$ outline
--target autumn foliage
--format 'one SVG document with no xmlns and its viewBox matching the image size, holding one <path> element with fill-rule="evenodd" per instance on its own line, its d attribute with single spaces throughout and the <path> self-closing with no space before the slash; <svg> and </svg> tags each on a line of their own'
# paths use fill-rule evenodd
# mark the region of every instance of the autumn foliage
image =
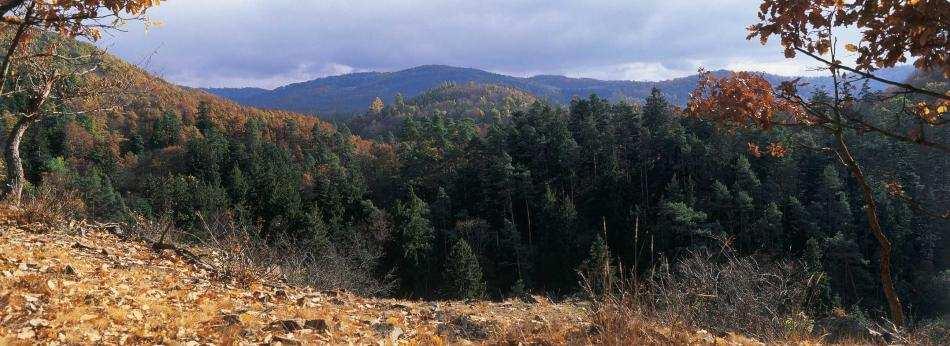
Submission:
<svg viewBox="0 0 950 346">
<path fill-rule="evenodd" d="M 864 70 L 872 70 L 906 62 L 909 56 L 916 58 L 914 65 L 921 69 L 938 69 L 943 71 L 944 76 L 950 76 L 950 19 L 950 2 L 943 0 L 857 0 L 853 1 L 837 0 L 764 0 L 760 6 L 758 16 L 759 22 L 749 27 L 749 38 L 758 37 L 763 44 L 772 36 L 777 36 L 781 41 L 787 57 L 794 57 L 797 50 L 822 55 L 828 53 L 834 44 L 833 28 L 853 26 L 858 27 L 862 36 L 860 44 L 849 44 L 848 49 L 857 53 L 857 68 Z"/>
<path fill-rule="evenodd" d="M 726 77 L 719 78 L 706 71 L 700 71 L 700 77 L 698 85 L 691 95 L 687 108 L 687 114 L 695 116 L 702 116 L 722 126 L 730 127 L 759 128 L 768 130 L 777 125 L 796 123 L 809 123 L 799 108 L 792 103 L 778 96 L 768 81 L 759 74 L 751 72 L 735 72 Z"/>
</svg>

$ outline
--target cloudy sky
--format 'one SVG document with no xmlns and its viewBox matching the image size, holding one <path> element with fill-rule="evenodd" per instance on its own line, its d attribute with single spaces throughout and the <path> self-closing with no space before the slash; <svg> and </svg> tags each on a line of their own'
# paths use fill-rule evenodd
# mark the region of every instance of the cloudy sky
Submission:
<svg viewBox="0 0 950 346">
<path fill-rule="evenodd" d="M 358 71 L 392 71 L 425 64 L 441 64 L 478 68 L 512 75 L 561 74 L 573 77 L 633 80 L 657 80 L 693 74 L 698 67 L 755 70 L 787 75 L 809 74 L 807 61 L 787 61 L 774 43 L 763 47 L 756 41 L 747 41 L 745 27 L 754 22 L 758 0 L 717 0 L 704 2 L 693 0 L 637 1 L 625 0 L 480 0 L 476 1 L 422 0 L 167 0 L 149 14 L 163 25 L 146 30 L 135 25 L 100 42 L 101 46 L 176 83 L 192 86 L 253 86 L 270 88 L 292 82 Z"/>
</svg>

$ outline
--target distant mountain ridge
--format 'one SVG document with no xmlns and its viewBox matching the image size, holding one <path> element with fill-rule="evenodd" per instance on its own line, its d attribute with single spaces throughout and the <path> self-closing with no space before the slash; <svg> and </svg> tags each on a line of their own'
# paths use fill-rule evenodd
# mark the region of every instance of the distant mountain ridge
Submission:
<svg viewBox="0 0 950 346">
<path fill-rule="evenodd" d="M 282 86 L 272 90 L 257 88 L 205 88 L 206 91 L 242 104 L 262 108 L 277 109 L 328 117 L 359 113 L 365 110 L 375 97 L 379 97 L 388 104 L 400 93 L 407 98 L 419 95 L 446 82 L 461 83 L 493 84 L 519 89 L 556 104 L 568 104 L 573 97 L 585 97 L 595 94 L 613 101 L 624 100 L 641 100 L 648 96 L 653 87 L 659 88 L 673 104 L 683 105 L 698 81 L 698 75 L 689 76 L 660 81 L 609 81 L 586 78 L 574 78 L 556 75 L 540 75 L 526 78 L 510 76 L 477 69 L 438 65 L 425 65 L 394 72 L 362 72 L 322 78 Z M 912 66 L 901 66 L 880 71 L 879 75 L 895 80 L 903 80 L 913 73 Z M 806 77 L 802 79 L 810 85 L 801 91 L 807 93 L 816 88 L 827 87 L 832 83 L 830 77 Z M 769 74 L 764 74 L 770 82 L 776 83 L 794 78 Z M 871 83 L 871 89 L 883 90 L 884 86 L 879 83 Z M 720 70 L 712 72 L 717 75 L 725 75 L 729 71 Z"/>
</svg>

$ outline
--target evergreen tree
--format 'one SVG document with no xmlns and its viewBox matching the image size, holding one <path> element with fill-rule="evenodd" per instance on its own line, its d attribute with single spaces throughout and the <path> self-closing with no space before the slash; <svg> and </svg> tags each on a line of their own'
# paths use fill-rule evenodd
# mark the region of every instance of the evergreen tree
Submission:
<svg viewBox="0 0 950 346">
<path fill-rule="evenodd" d="M 680 247 L 687 247 L 693 245 L 694 237 L 698 235 L 706 234 L 709 230 L 704 229 L 703 224 L 707 218 L 707 214 L 701 211 L 695 210 L 684 202 L 666 202 L 662 207 L 661 214 L 666 222 L 662 223 L 661 236 L 657 239 L 662 248 L 673 249 Z"/>
<path fill-rule="evenodd" d="M 850 233 L 853 217 L 850 207 L 850 201 L 843 183 L 839 177 L 837 169 L 832 165 L 828 165 L 821 171 L 820 183 L 818 184 L 814 203 L 811 209 L 815 211 L 818 221 L 819 226 L 823 229 L 826 235 L 831 235 L 840 232 Z"/>
<path fill-rule="evenodd" d="M 646 99 L 643 108 L 643 118 L 645 126 L 655 132 L 665 127 L 670 123 L 672 116 L 670 112 L 669 105 L 662 93 L 659 89 L 654 87 L 651 91 L 650 95 Z"/>
<path fill-rule="evenodd" d="M 744 155 L 740 155 L 736 164 L 736 183 L 745 190 L 753 193 L 757 192 L 762 183 L 752 168 L 749 159 Z"/>
<path fill-rule="evenodd" d="M 550 289 L 565 289 L 576 285 L 576 274 L 574 270 L 583 259 L 582 249 L 579 243 L 585 241 L 584 234 L 577 233 L 577 213 L 573 203 L 568 198 L 560 198 L 548 188 L 544 197 L 544 204 L 539 215 L 539 225 L 534 245 L 535 269 L 534 274 L 539 278 L 538 282 L 548 284 Z"/>
<path fill-rule="evenodd" d="M 528 254 L 521 240 L 521 235 L 515 224 L 507 219 L 504 219 L 504 225 L 499 232 L 499 248 L 496 255 L 498 259 L 495 263 L 498 267 L 497 283 L 502 289 L 515 286 L 519 280 L 524 285 L 524 279 L 527 274 Z"/>
<path fill-rule="evenodd" d="M 616 270 L 612 264 L 611 257 L 606 241 L 599 235 L 597 235 L 591 245 L 589 256 L 581 265 L 578 270 L 579 273 L 586 281 L 593 294 L 606 294 L 616 280 L 615 275 Z"/>
<path fill-rule="evenodd" d="M 783 205 L 782 211 L 783 217 L 783 227 L 785 235 L 784 239 L 792 252 L 797 252 L 802 250 L 810 239 L 823 239 L 816 226 L 808 210 L 804 208 L 799 199 L 793 196 L 789 196 Z"/>
<path fill-rule="evenodd" d="M 75 183 L 83 194 L 83 198 L 86 202 L 86 206 L 93 215 L 101 217 L 113 218 L 123 214 L 125 210 L 125 203 L 123 198 L 114 187 L 110 179 L 98 167 L 92 167 L 90 171 L 83 175 L 77 176 Z"/>
<path fill-rule="evenodd" d="M 171 112 L 167 112 L 154 123 L 150 143 L 152 148 L 163 148 L 178 143 L 182 127 L 182 123 L 179 116 Z"/>
<path fill-rule="evenodd" d="M 774 249 L 780 252 L 784 246 L 784 242 L 782 242 L 783 230 L 783 214 L 776 203 L 770 202 L 766 207 L 759 219 L 754 226 L 755 232 L 761 236 L 757 241 L 763 248 L 770 249 Z"/>
<path fill-rule="evenodd" d="M 484 294 L 485 288 L 481 269 L 477 258 L 468 244 L 463 238 L 459 238 L 452 247 L 446 259 L 445 265 L 444 290 L 447 297 L 459 299 L 474 299 L 479 298 Z"/>
<path fill-rule="evenodd" d="M 430 286 L 429 279 L 431 274 L 430 255 L 433 248 L 434 231 L 428 219 L 429 211 L 427 204 L 416 195 L 414 191 L 410 189 L 410 195 L 407 202 L 398 201 L 393 213 L 395 226 L 398 233 L 399 268 L 402 273 L 401 277 L 405 288 L 419 295 L 425 295 Z"/>
<path fill-rule="evenodd" d="M 327 226 L 322 212 L 319 206 L 314 206 L 308 215 L 308 231 L 314 252 L 322 255 L 329 248 L 331 236 L 329 227 Z"/>
<path fill-rule="evenodd" d="M 719 221 L 720 224 L 733 231 L 735 226 L 732 215 L 735 213 L 732 195 L 727 186 L 718 180 L 715 180 L 712 185 L 712 193 L 710 201 L 710 209 L 715 219 Z"/>
</svg>

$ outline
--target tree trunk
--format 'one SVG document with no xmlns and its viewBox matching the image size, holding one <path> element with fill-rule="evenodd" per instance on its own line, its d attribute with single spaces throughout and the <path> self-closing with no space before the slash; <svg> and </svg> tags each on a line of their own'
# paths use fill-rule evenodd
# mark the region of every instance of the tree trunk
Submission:
<svg viewBox="0 0 950 346">
<path fill-rule="evenodd" d="M 879 243 L 880 255 L 880 275 L 884 293 L 888 303 L 892 320 L 897 326 L 902 327 L 904 321 L 901 303 L 897 294 L 892 280 L 890 260 L 891 252 L 891 244 L 882 230 L 877 213 L 877 207 L 873 192 L 868 184 L 864 175 L 860 167 L 851 154 L 844 139 L 840 132 L 835 134 L 839 151 L 838 152 L 844 164 L 848 167 L 860 186 L 865 204 L 865 211 L 867 215 L 871 232 L 875 237 Z"/>
<path fill-rule="evenodd" d="M 28 128 L 32 124 L 33 120 L 25 117 L 18 120 L 13 130 L 9 135 L 4 152 L 4 158 L 6 166 L 6 181 L 3 187 L 3 199 L 12 203 L 19 206 L 22 196 L 22 191 L 26 181 L 22 161 L 20 154 L 20 146 L 23 136 Z"/>
</svg>

